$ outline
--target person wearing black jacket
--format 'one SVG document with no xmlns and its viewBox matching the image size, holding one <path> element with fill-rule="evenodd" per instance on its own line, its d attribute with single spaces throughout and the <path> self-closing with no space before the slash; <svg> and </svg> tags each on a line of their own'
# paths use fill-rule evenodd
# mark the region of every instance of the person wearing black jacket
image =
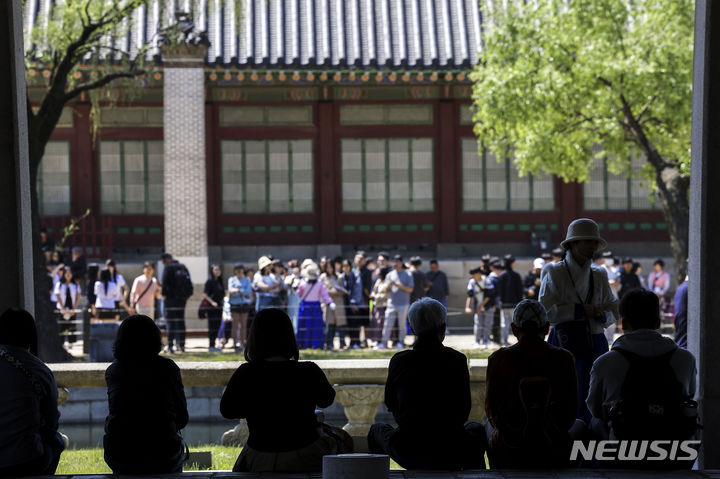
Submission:
<svg viewBox="0 0 720 479">
<path fill-rule="evenodd" d="M 105 375 L 108 391 L 109 413 L 105 421 L 104 450 L 105 461 L 115 474 L 156 474 L 181 472 L 183 463 L 186 458 L 186 447 L 180 432 L 187 424 L 189 417 L 180 370 L 172 360 L 159 355 L 162 345 L 160 331 L 152 319 L 143 315 L 132 315 L 123 321 L 119 327 L 114 347 L 115 360 L 107 369 Z"/>
<path fill-rule="evenodd" d="M 186 331 L 185 318 L 185 310 L 188 297 L 178 288 L 178 284 L 179 271 L 184 270 L 184 274 L 189 275 L 185 266 L 177 261 L 168 253 L 161 254 L 161 261 L 165 267 L 163 271 L 162 280 L 162 291 L 165 307 L 165 313 L 167 328 L 167 352 L 173 353 L 175 344 L 180 352 L 184 352 L 185 348 Z"/>
<path fill-rule="evenodd" d="M 505 271 L 498 277 L 498 294 L 501 305 L 502 345 L 507 346 L 509 345 L 508 339 L 510 331 L 510 324 L 512 321 L 514 308 L 523 298 L 524 291 L 522 277 L 512 269 L 516 258 L 508 254 L 504 258 Z"/>
<path fill-rule="evenodd" d="M 625 258 L 622 265 L 622 269 L 620 273 L 620 289 L 618 293 L 618 298 L 622 299 L 627 292 L 633 289 L 642 289 L 642 287 L 638 276 L 635 270 L 634 263 L 632 258 Z"/>
<path fill-rule="evenodd" d="M 219 264 L 212 264 L 210 270 L 210 276 L 204 285 L 203 298 L 207 306 L 203 309 L 208 321 L 208 326 L 209 352 L 214 353 L 219 353 L 222 351 L 215 347 L 215 343 L 222 319 L 222 310 L 224 302 L 225 291 L 222 274 L 222 271 Z"/>
<path fill-rule="evenodd" d="M 386 423 L 375 423 L 368 432 L 368 446 L 371 453 L 390 455 L 398 464 L 407 469 L 442 470 L 455 470 L 463 468 L 485 469 L 484 453 L 486 448 L 485 432 L 481 423 L 467 422 L 471 408 L 469 376 L 466 355 L 441 344 L 445 336 L 447 310 L 436 299 L 422 298 L 411 305 L 408 314 L 411 327 L 417 339 L 411 350 L 399 352 L 390 361 L 385 389 L 385 403 L 398 425 L 397 429 Z"/>
</svg>

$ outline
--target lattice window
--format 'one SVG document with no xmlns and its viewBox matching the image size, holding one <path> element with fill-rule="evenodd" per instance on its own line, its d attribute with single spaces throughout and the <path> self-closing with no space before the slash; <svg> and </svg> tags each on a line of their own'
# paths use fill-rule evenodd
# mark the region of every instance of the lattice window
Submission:
<svg viewBox="0 0 720 479">
<path fill-rule="evenodd" d="M 224 213 L 307 213 L 313 211 L 313 157 L 312 140 L 229 140 L 221 142 L 222 168 L 222 204 Z"/>
<path fill-rule="evenodd" d="M 342 204 L 344 212 L 387 212 L 432 211 L 434 207 L 433 166 L 433 140 L 428 138 L 370 138 L 366 139 L 343 139 L 341 143 L 342 169 Z"/>
<path fill-rule="evenodd" d="M 462 164 L 463 210 L 468 212 L 477 211 L 536 211 L 551 210 L 555 208 L 554 191 L 554 178 L 549 175 L 527 175 L 521 178 L 518 171 L 509 159 L 498 163 L 495 155 L 484 147 L 480 155 L 477 142 L 474 138 L 464 138 L 461 143 Z"/>
<path fill-rule="evenodd" d="M 609 171 L 609 162 L 607 158 L 596 156 L 593 160 L 593 167 L 588 180 L 583 185 L 583 204 L 585 210 L 656 210 L 660 208 L 659 202 L 655 198 L 650 182 L 642 175 L 642 170 L 646 162 L 642 157 L 632 157 L 629 166 L 629 171 L 616 174 Z"/>
<path fill-rule="evenodd" d="M 100 209 L 102 214 L 128 215 L 163 214 L 164 206 L 163 141 L 101 141 L 100 146 Z"/>
<path fill-rule="evenodd" d="M 70 143 L 65 141 L 51 141 L 46 144 L 45 152 L 38 171 L 37 186 L 39 201 L 40 216 L 65 216 L 71 214 Z"/>
</svg>

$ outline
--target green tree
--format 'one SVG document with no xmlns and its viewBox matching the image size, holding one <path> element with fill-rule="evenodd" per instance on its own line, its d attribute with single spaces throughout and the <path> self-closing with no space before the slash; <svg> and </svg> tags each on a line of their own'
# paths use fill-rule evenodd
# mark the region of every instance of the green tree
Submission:
<svg viewBox="0 0 720 479">
<path fill-rule="evenodd" d="M 32 88 L 39 86 L 45 91 L 38 107 L 34 109 L 29 97 L 27 102 L 29 152 L 35 259 L 34 279 L 36 294 L 35 307 L 39 333 L 39 353 L 45 361 L 57 362 L 71 359 L 62 347 L 57 326 L 49 299 L 47 274 L 39 246 L 40 219 L 38 205 L 37 182 L 39 167 L 47 144 L 61 116 L 64 106 L 81 95 L 87 95 L 96 108 L 99 103 L 101 89 L 113 82 L 126 80 L 125 87 L 132 87 L 132 83 L 126 83 L 144 73 L 142 67 L 147 43 L 123 49 L 119 40 L 124 37 L 134 20 L 133 12 L 149 0 L 65 0 L 61 2 L 48 2 L 49 13 L 39 13 L 30 35 L 26 39 L 26 71 L 36 73 L 28 77 Z M 27 10 L 32 0 L 27 0 L 25 6 Z"/>
<path fill-rule="evenodd" d="M 694 3 L 689 0 L 509 0 L 505 2 L 495 1 L 485 3 L 484 47 L 479 65 L 471 75 L 474 82 L 475 134 L 500 158 L 509 151 L 521 173 L 551 172 L 566 181 L 586 181 L 595 156 L 607 157 L 612 172 L 630 174 L 630 155 L 646 159 L 643 175 L 654 188 L 668 223 L 672 250 L 679 279 L 684 277 L 688 247 L 690 142 Z"/>
</svg>

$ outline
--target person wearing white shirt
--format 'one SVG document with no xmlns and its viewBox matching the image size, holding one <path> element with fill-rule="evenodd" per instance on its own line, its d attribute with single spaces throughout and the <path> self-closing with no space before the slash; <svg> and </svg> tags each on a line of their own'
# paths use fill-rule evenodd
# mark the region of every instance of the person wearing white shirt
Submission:
<svg viewBox="0 0 720 479">
<path fill-rule="evenodd" d="M 95 306 L 97 311 L 97 317 L 100 319 L 110 319 L 119 320 L 119 316 L 120 312 L 116 305 L 118 305 L 127 310 L 128 308 L 124 300 L 121 295 L 121 291 L 117 283 L 111 280 L 111 272 L 107 269 L 103 269 L 100 274 L 99 280 L 94 284 L 94 292 L 96 296 Z"/>
<path fill-rule="evenodd" d="M 56 300 L 57 316 L 58 322 L 67 322 L 70 324 L 61 326 L 61 333 L 64 333 L 64 344 L 67 349 L 76 339 L 73 333 L 75 329 L 73 322 L 76 317 L 76 312 L 81 294 L 80 286 L 73 281 L 73 275 L 70 267 L 65 267 L 61 272 L 62 274 L 58 282 L 56 282 L 53 291 L 53 295 Z"/>
<path fill-rule="evenodd" d="M 122 299 L 125 300 L 128 294 L 128 286 L 126 281 L 122 275 L 118 272 L 114 260 L 108 259 L 106 262 L 106 268 L 110 271 L 111 277 L 111 281 L 116 283 L 120 291 Z"/>
<path fill-rule="evenodd" d="M 577 417 L 589 424 L 590 414 L 585 403 L 589 386 L 590 372 L 593 362 L 609 349 L 608 342 L 603 332 L 605 328 L 614 323 L 618 315 L 618 303 L 610 288 L 606 270 L 593 265 L 592 258 L 595 253 L 606 246 L 606 241 L 600 237 L 598 226 L 593 220 L 582 218 L 572 222 L 568 228 L 566 239 L 560 244 L 566 251 L 564 259 L 558 263 L 547 265 L 543 271 L 542 282 L 539 294 L 539 300 L 548 311 L 549 321 L 552 326 L 548 339 L 551 344 L 568 350 L 575 356 L 578 379 L 578 406 Z"/>
</svg>

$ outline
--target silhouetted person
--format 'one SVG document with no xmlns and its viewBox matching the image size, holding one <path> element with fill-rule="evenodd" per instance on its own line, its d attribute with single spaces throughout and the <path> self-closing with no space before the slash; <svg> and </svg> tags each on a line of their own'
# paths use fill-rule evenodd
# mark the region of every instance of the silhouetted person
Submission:
<svg viewBox="0 0 720 479">
<path fill-rule="evenodd" d="M 377 423 L 372 426 L 368 435 L 368 445 L 371 453 L 387 454 L 405 469 L 454 470 L 465 468 L 485 468 L 484 456 L 485 448 L 484 432 L 480 423 L 466 424 L 471 408 L 471 399 L 467 359 L 465 355 L 442 344 L 446 328 L 446 309 L 437 301 L 430 298 L 423 298 L 412 304 L 408 314 L 411 327 L 417 339 L 412 349 L 395 354 L 390 362 L 385 391 L 385 404 L 397 422 L 398 429 L 384 423 Z"/>
<path fill-rule="evenodd" d="M 512 331 L 519 340 L 514 346 L 499 349 L 488 358 L 485 407 L 491 427 L 488 452 L 491 468 L 567 467 L 570 449 L 570 440 L 568 432 L 574 424 L 577 407 L 577 382 L 573 356 L 567 351 L 543 341 L 550 328 L 545 308 L 535 300 L 524 300 L 515 307 L 511 325 Z"/>
<path fill-rule="evenodd" d="M 619 312 L 624 334 L 614 342 L 611 350 L 596 360 L 592 367 L 587 405 L 592 414 L 591 429 L 594 434 L 604 439 L 651 440 L 688 440 L 696 433 L 697 403 L 693 401 L 696 392 L 696 362 L 692 353 L 677 346 L 671 338 L 664 337 L 658 330 L 660 326 L 660 309 L 658 296 L 651 291 L 635 289 L 626 293 L 620 301 Z M 681 461 L 666 463 L 659 461 L 654 464 L 621 462 L 618 467 L 688 468 L 693 464 Z"/>
<path fill-rule="evenodd" d="M 17 476 L 54 475 L 64 444 L 62 437 L 58 432 L 57 386 L 52 372 L 37 356 L 37 333 L 34 320 L 26 310 L 12 308 L 5 311 L 0 317 L 0 384 L 3 390 L 0 396 L 0 477 Z"/>
<path fill-rule="evenodd" d="M 114 347 L 115 361 L 107 368 L 105 376 L 108 389 L 109 413 L 105 422 L 104 448 L 106 464 L 117 474 L 153 474 L 181 472 L 183 463 L 186 458 L 186 447 L 180 432 L 187 424 L 189 418 L 180 370 L 172 360 L 158 355 L 162 347 L 160 331 L 152 319 L 143 315 L 132 315 L 123 321 L 119 327 Z"/>
<path fill-rule="evenodd" d="M 315 414 L 315 407 L 325 408 L 333 403 L 335 392 L 321 369 L 314 362 L 299 362 L 299 352 L 291 321 L 285 312 L 275 308 L 266 308 L 259 312 L 252 324 L 244 354 L 246 361 L 233 374 L 223 394 L 220 405 L 220 411 L 223 417 L 230 419 L 246 418 L 249 429 L 248 440 L 233 468 L 233 472 L 318 472 L 322 470 L 322 459 L 323 455 L 352 452 L 351 448 L 343 448 L 344 441 L 352 441 L 344 431 L 319 423 Z"/>
</svg>

